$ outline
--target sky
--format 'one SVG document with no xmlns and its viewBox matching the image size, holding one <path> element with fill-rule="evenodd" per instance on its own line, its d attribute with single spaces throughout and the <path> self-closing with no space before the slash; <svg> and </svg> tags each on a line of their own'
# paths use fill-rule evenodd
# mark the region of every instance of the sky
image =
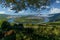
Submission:
<svg viewBox="0 0 60 40">
<path fill-rule="evenodd" d="M 0 5 L 0 14 L 4 14 L 13 15 L 37 15 L 42 14 L 43 16 L 47 16 L 47 14 L 51 14 L 60 13 L 60 0 L 55 0 L 57 1 L 53 0 L 49 0 L 51 1 L 51 5 L 50 6 L 46 6 L 46 9 L 39 12 L 35 11 L 32 11 L 29 9 L 25 11 L 26 10 L 21 11 L 17 13 L 13 13 L 16 11 L 10 10 L 12 8 L 3 8 L 1 4 Z M 42 5 L 42 7 L 43 7 L 43 6 Z"/>
</svg>

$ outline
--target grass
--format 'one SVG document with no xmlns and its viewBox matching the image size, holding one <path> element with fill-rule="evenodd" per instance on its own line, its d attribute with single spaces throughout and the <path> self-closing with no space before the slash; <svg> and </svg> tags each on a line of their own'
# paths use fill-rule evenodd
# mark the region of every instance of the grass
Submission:
<svg viewBox="0 0 60 40">
<path fill-rule="evenodd" d="M 43 38 L 42 39 L 39 37 L 38 39 L 37 36 L 35 38 L 37 38 L 37 40 L 54 40 L 55 39 L 55 40 L 60 40 L 60 25 L 57 24 L 60 24 L 59 22 L 57 22 L 55 23 L 55 22 L 46 23 L 46 26 L 43 24 L 41 26 L 38 26 L 38 24 L 34 24 L 33 26 L 32 24 L 25 24 L 25 25 L 27 28 L 33 28 L 35 30 L 33 35 L 35 34 L 35 35 L 40 35 L 40 36 L 43 36 Z M 24 39 L 24 40 L 30 40 L 31 37 L 29 37 L 27 39 Z M 46 37 L 46 39 L 44 39 L 44 37 Z M 33 40 L 36 40 L 36 39 L 33 39 Z M 56 24 L 55 26 L 54 24 Z M 26 34 L 26 36 L 28 35 Z M 21 33 L 24 34 L 24 33 Z M 33 38 L 34 36 L 32 37 Z M 50 37 L 51 36 L 51 38 Z M 53 23 L 53 24 L 52 23 Z M 28 27 L 27 26 L 28 26 Z M 24 36 L 23 36 L 24 37 Z M 18 38 L 17 38 L 18 39 Z M 40 39 L 39 39 L 40 38 Z"/>
<path fill-rule="evenodd" d="M 26 40 L 60 40 L 60 24 L 59 26 L 60 22 L 47 22 L 49 23 L 36 24 L 27 23 L 29 24 L 25 23 L 27 24 L 24 23 L 23 25 L 24 25 L 23 31 L 19 31 L 17 28 L 18 33 L 17 31 L 16 35 L 16 40 L 23 40 L 21 39 Z M 0 21 L 0 25 L 1 25 L 3 21 L 4 20 Z M 11 23 L 12 27 L 14 24 L 15 23 Z M 28 31 L 29 30 L 25 30 L 29 28 L 30 30 Z M 31 31 L 32 29 L 33 33 L 31 33 Z M 29 33 L 28 34 L 28 32 L 29 32 Z"/>
</svg>

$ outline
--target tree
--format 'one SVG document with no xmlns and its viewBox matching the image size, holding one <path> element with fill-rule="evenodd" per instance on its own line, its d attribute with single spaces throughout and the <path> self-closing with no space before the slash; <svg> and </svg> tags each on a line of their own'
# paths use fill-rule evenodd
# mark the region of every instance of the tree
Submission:
<svg viewBox="0 0 60 40">
<path fill-rule="evenodd" d="M 4 32 L 3 34 L 1 30 L 0 32 L 0 40 L 4 37 Z"/>
<path fill-rule="evenodd" d="M 8 31 L 12 29 L 12 28 L 9 22 L 5 21 L 4 21 L 1 26 L 3 31 L 4 33 L 4 31 Z"/>
<path fill-rule="evenodd" d="M 50 2 L 49 0 L 3 0 L 5 1 L 1 0 L 0 3 L 1 3 L 5 6 L 3 7 L 12 7 L 11 10 L 16 10 L 14 11 L 18 12 L 22 10 L 25 10 L 29 8 L 33 10 L 38 10 L 38 9 L 42 7 L 40 6 L 46 6 L 44 8 L 51 3 Z"/>
</svg>

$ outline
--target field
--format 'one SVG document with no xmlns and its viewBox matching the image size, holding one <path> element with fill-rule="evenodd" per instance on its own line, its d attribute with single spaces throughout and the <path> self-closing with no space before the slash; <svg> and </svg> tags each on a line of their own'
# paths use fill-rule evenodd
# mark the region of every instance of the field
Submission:
<svg viewBox="0 0 60 40">
<path fill-rule="evenodd" d="M 1 40 L 60 40 L 60 22 L 48 22 L 48 23 L 42 23 L 42 24 L 31 24 L 30 22 L 29 24 L 25 24 L 25 23 L 23 25 L 22 24 L 19 25 L 19 24 L 17 25 L 15 22 L 12 26 L 11 23 L 5 22 L 5 24 L 2 23 L 3 21 L 0 21 L 0 25 L 1 27 L 0 28 L 2 28 L 3 27 L 2 24 L 4 25 L 4 29 L 1 30 L 0 31 L 3 31 L 3 32 L 6 31 L 8 34 L 4 34 L 4 35 L 7 35 L 5 37 L 2 37 L 2 39 L 0 38 Z M 12 34 L 9 34 L 12 31 Z M 6 29 L 5 26 L 6 26 Z M 11 29 L 10 29 L 11 26 Z M 8 25 L 10 25 L 8 26 Z M 21 27 L 19 28 L 19 27 Z M 5 30 L 3 31 L 3 30 Z M 13 33 L 13 32 L 15 32 Z M 7 24 L 7 25 L 6 25 Z M 21 26 L 22 25 L 22 26 Z M 8 30 L 8 31 L 7 30 Z M 13 30 L 13 31 L 12 30 Z M 9 35 L 8 35 L 9 34 Z"/>
<path fill-rule="evenodd" d="M 42 24 L 29 24 L 28 26 L 28 23 L 26 27 L 28 28 L 32 28 L 34 30 L 33 33 L 29 34 L 27 33 L 24 37 L 24 33 L 22 33 L 24 40 L 56 40 L 60 40 L 60 23 L 54 23 L 56 22 L 52 23 L 48 23 L 44 24 L 46 23 Z M 19 40 L 19 37 L 17 33 L 17 40 Z M 30 29 L 30 31 L 31 31 L 31 30 Z M 26 38 L 27 39 L 25 39 L 25 38 Z M 31 39 L 31 38 L 32 38 L 33 39 Z"/>
</svg>

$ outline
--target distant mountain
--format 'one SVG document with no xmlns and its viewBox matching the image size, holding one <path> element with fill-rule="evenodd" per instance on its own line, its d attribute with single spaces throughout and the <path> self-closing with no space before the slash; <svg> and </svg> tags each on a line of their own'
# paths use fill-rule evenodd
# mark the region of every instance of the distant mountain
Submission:
<svg viewBox="0 0 60 40">
<path fill-rule="evenodd" d="M 0 14 L 0 19 L 4 19 L 8 18 L 6 19 L 13 18 L 20 17 L 20 15 L 12 15 L 4 14 Z"/>
<path fill-rule="evenodd" d="M 50 22 L 60 21 L 60 13 L 55 13 L 57 14 L 49 14 L 54 16 L 50 17 L 49 18 Z"/>
</svg>

